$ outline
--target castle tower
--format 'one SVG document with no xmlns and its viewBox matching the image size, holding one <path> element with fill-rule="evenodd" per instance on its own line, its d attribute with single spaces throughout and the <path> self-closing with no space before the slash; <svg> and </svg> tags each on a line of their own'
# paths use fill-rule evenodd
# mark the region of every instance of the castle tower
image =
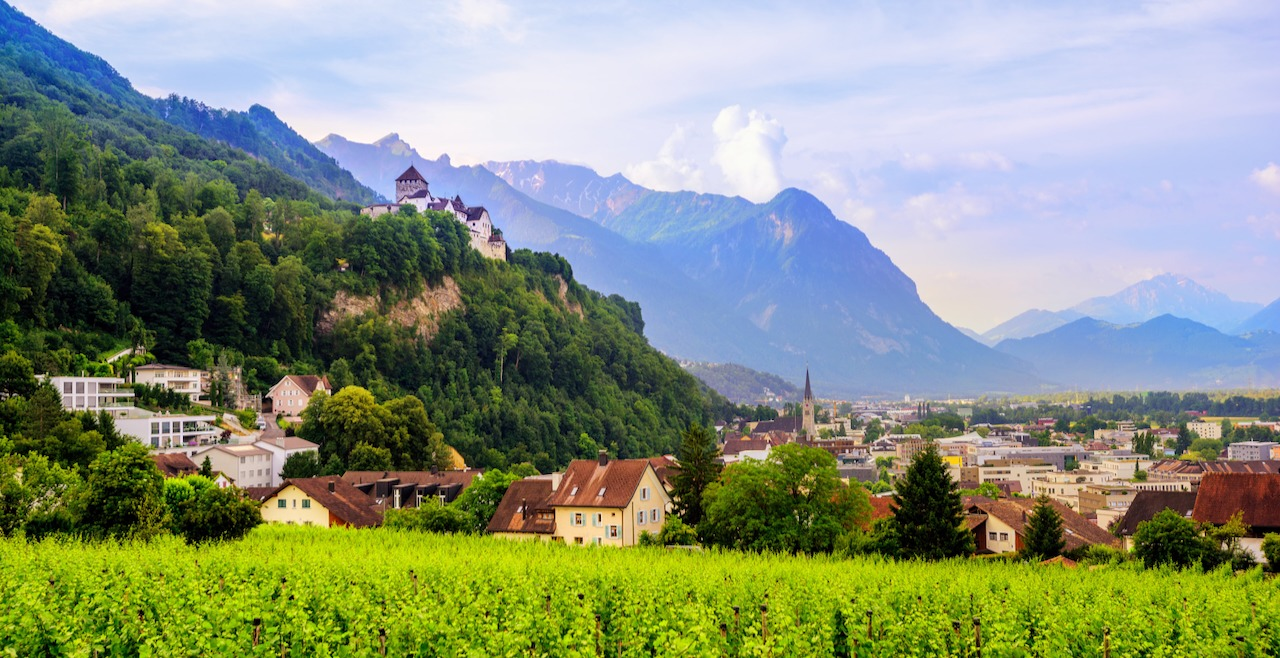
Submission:
<svg viewBox="0 0 1280 658">
<path fill-rule="evenodd" d="M 815 415 L 815 407 L 814 400 L 811 388 L 808 368 L 806 368 L 805 386 L 802 404 L 802 430 L 808 440 L 813 440 L 817 438 Z"/>
<path fill-rule="evenodd" d="M 395 199 L 398 203 L 406 197 L 413 196 L 420 191 L 429 197 L 428 184 L 424 177 L 412 165 L 396 179 L 396 188 Z"/>
</svg>

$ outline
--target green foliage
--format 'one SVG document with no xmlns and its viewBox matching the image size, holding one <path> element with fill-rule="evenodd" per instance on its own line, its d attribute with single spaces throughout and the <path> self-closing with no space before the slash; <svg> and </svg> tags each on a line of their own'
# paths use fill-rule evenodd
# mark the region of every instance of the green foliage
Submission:
<svg viewBox="0 0 1280 658">
<path fill-rule="evenodd" d="M 838 538 L 869 519 L 870 507 L 865 491 L 860 487 L 850 487 L 840 480 L 834 459 L 823 449 L 787 444 L 773 449 L 765 462 L 749 461 L 731 464 L 723 471 L 719 480 L 709 485 L 703 495 L 704 518 L 697 528 L 699 536 L 705 544 L 755 551 L 771 551 L 795 553 L 830 553 Z"/>
<path fill-rule="evenodd" d="M 85 502 L 84 527 L 92 534 L 106 537 L 147 539 L 162 531 L 165 512 L 162 484 L 163 479 L 144 447 L 135 443 L 129 443 L 115 450 L 103 453 L 90 464 L 86 483 L 87 493 Z"/>
<path fill-rule="evenodd" d="M 299 479 L 317 477 L 325 474 L 324 464 L 318 451 L 302 451 L 289 455 L 284 462 L 281 473 L 281 479 Z"/>
<path fill-rule="evenodd" d="M 1001 492 L 998 486 L 992 482 L 989 481 L 980 483 L 978 487 L 974 489 L 967 489 L 958 491 L 963 496 L 981 496 L 993 499 L 1001 498 Z"/>
<path fill-rule="evenodd" d="M 441 505 L 428 501 L 420 507 L 386 511 L 383 527 L 394 530 L 405 530 L 436 533 L 465 533 L 475 526 L 475 522 L 468 513 L 452 505 Z"/>
<path fill-rule="evenodd" d="M 1058 556 L 1065 546 L 1062 516 L 1052 504 L 1047 496 L 1042 495 L 1038 498 L 1025 527 L 1023 557 L 1030 560 L 1041 561 Z"/>
<path fill-rule="evenodd" d="M 917 453 L 903 476 L 895 482 L 893 529 L 902 558 L 940 559 L 971 554 L 974 549 L 974 538 L 963 526 L 964 510 L 959 493 L 933 443 L 929 443 L 925 448 Z"/>
<path fill-rule="evenodd" d="M 672 494 L 675 510 L 683 522 L 689 526 L 696 527 L 703 519 L 703 494 L 707 487 L 719 477 L 722 467 L 716 460 L 719 454 L 715 432 L 694 422 L 682 434 L 682 442 L 677 455 L 677 465 L 673 468 L 672 485 Z"/>
<path fill-rule="evenodd" d="M 1140 432 L 1134 435 L 1133 444 L 1133 450 L 1135 453 L 1147 455 L 1155 459 L 1163 456 L 1163 451 L 1156 455 L 1156 439 L 1155 435 L 1149 432 Z"/>
<path fill-rule="evenodd" d="M 1272 572 L 1280 571 L 1280 534 L 1274 533 L 1268 533 L 1264 536 L 1261 548 L 1262 552 L 1268 563 L 1268 567 Z"/>
<path fill-rule="evenodd" d="M 485 532 L 510 484 L 527 476 L 495 469 L 491 469 L 473 479 L 471 484 L 449 505 L 465 514 L 469 523 L 465 531 L 477 534 Z"/>
<path fill-rule="evenodd" d="M 981 623 L 982 655 L 1092 656 L 1113 655 L 1255 656 L 1275 653 L 1274 619 L 1280 615 L 1280 591 L 1268 579 L 1217 572 L 1170 575 L 1117 564 L 1098 571 L 1071 570 L 1008 562 L 888 563 L 876 558 L 841 559 L 718 552 L 598 550 L 491 538 L 387 531 L 358 532 L 266 525 L 235 544 L 191 546 L 174 537 L 148 543 L 0 542 L 7 605 L 0 607 L 0 634 L 13 654 L 23 656 L 115 654 L 125 655 L 307 655 L 322 647 L 341 647 L 353 655 L 381 655 L 380 629 L 386 629 L 386 655 L 476 655 L 595 656 L 603 645 L 608 656 L 835 656 L 842 647 L 863 656 L 976 656 L 973 619 Z"/>
<path fill-rule="evenodd" d="M 677 516 L 669 515 L 665 518 L 662 528 L 657 537 L 658 544 L 665 546 L 692 546 L 697 545 L 697 536 L 696 529 L 686 524 Z"/>
<path fill-rule="evenodd" d="M 1150 520 L 1140 524 L 1134 536 L 1134 556 L 1148 568 L 1166 565 L 1181 568 L 1203 563 L 1216 548 L 1211 541 L 1200 535 L 1195 523 L 1166 508 Z"/>
<path fill-rule="evenodd" d="M 262 522 L 258 503 L 245 497 L 241 490 L 231 487 L 223 489 L 209 484 L 192 486 L 192 495 L 176 502 L 169 502 L 167 498 L 167 484 L 175 480 L 167 480 L 166 485 L 166 499 L 173 529 L 189 543 L 238 540 Z"/>
</svg>

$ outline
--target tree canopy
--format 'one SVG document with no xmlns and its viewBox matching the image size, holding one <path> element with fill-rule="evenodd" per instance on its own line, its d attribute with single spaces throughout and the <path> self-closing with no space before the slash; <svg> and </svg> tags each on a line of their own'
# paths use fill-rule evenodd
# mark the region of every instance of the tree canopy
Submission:
<svg viewBox="0 0 1280 658">
<path fill-rule="evenodd" d="M 893 497 L 894 516 L 890 522 L 902 558 L 940 559 L 970 554 L 974 549 L 973 536 L 963 527 L 964 510 L 959 493 L 934 444 L 930 443 L 916 454 L 903 476 L 896 481 Z"/>
</svg>

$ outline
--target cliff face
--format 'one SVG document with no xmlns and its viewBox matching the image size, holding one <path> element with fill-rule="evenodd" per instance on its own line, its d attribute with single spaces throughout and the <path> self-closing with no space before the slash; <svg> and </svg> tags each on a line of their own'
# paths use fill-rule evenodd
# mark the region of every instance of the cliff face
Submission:
<svg viewBox="0 0 1280 658">
<path fill-rule="evenodd" d="M 451 310 L 464 308 L 462 296 L 456 281 L 447 275 L 439 286 L 429 287 L 417 296 L 386 305 L 379 297 L 371 295 L 356 295 L 343 289 L 336 294 L 330 307 L 323 312 L 316 326 L 317 334 L 330 334 L 338 322 L 347 317 L 354 317 L 373 312 L 386 318 L 394 324 L 415 330 L 416 334 L 428 340 L 434 337 L 439 328 L 439 318 Z"/>
</svg>

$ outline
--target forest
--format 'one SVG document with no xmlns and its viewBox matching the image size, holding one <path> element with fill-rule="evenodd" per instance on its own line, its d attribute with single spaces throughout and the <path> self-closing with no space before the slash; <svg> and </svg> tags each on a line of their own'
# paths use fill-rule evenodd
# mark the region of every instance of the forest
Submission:
<svg viewBox="0 0 1280 658">
<path fill-rule="evenodd" d="M 122 375 L 105 356 L 139 344 L 158 361 L 207 367 L 213 358 L 241 366 L 250 391 L 263 392 L 285 374 L 328 374 L 336 388 L 355 384 L 368 390 L 379 404 L 410 397 L 420 401 L 430 421 L 472 466 L 500 467 L 527 461 L 544 472 L 605 447 L 621 458 L 671 452 L 685 426 L 730 413 L 731 406 L 646 343 L 640 307 L 617 296 L 601 296 L 574 281 L 571 265 L 557 255 L 515 251 L 506 263 L 484 259 L 470 249 L 468 229 L 448 215 L 405 211 L 371 220 L 352 203 L 332 200 L 296 178 L 236 148 L 193 134 L 159 119 L 118 87 L 129 85 L 103 62 L 78 50 L 53 59 L 47 52 L 67 44 L 23 41 L 57 38 L 17 22 L 6 5 L 0 15 L 8 31 L 0 51 L 0 349 L 26 383 L 26 373 Z M 435 330 L 385 318 L 380 311 L 448 283 L 460 290 L 461 307 L 430 319 Z M 339 292 L 374 300 L 364 313 L 326 316 Z M 28 423 L 15 395 L 0 433 L 19 440 Z M 321 317 L 337 318 L 317 330 Z"/>
</svg>

